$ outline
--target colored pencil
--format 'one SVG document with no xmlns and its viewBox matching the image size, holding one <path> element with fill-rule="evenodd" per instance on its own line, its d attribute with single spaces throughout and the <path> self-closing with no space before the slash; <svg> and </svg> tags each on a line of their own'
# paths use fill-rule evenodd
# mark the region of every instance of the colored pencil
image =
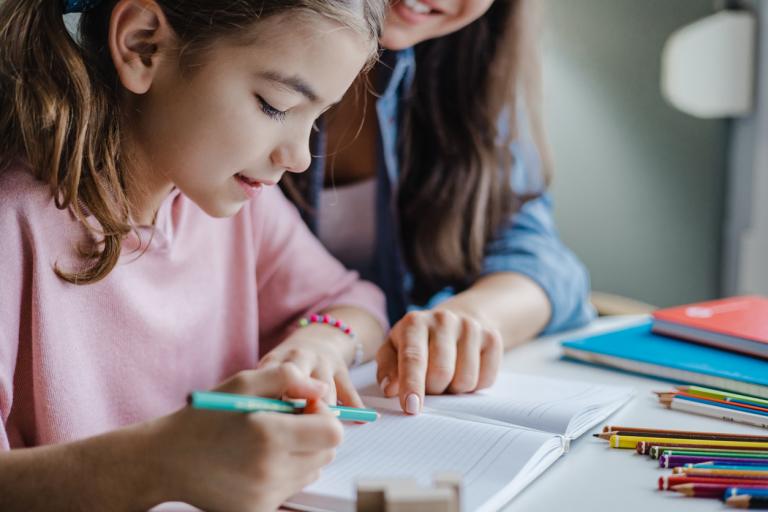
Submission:
<svg viewBox="0 0 768 512">
<path fill-rule="evenodd" d="M 649 454 L 650 450 L 656 447 L 663 449 L 674 449 L 678 450 L 682 449 L 687 450 L 691 449 L 712 450 L 721 450 L 745 452 L 755 451 L 768 453 L 768 448 L 734 446 L 726 447 L 714 447 L 708 444 L 703 441 L 699 444 L 688 444 L 684 446 L 673 442 L 650 442 L 642 441 L 637 443 L 636 448 L 637 452 L 644 455 Z"/>
<path fill-rule="evenodd" d="M 660 477 L 659 476 L 658 485 L 659 490 L 669 490 L 676 485 L 691 484 L 714 485 L 720 485 L 724 487 L 758 487 L 763 488 L 768 487 L 768 481 L 757 479 L 729 478 L 723 478 L 700 476 L 673 475 Z"/>
<path fill-rule="evenodd" d="M 768 496 L 768 487 L 762 488 L 756 487 L 742 486 L 737 487 L 729 487 L 725 490 L 724 495 L 724 500 L 732 496 L 740 495 L 761 496 Z"/>
<path fill-rule="evenodd" d="M 732 478 L 722 478 L 702 476 L 670 475 L 672 476 L 661 476 L 658 480 L 658 486 L 659 490 L 670 490 L 674 485 L 689 484 L 699 484 L 737 486 L 768 486 L 768 481 L 756 479 Z"/>
<path fill-rule="evenodd" d="M 757 471 L 768 472 L 768 467 L 764 464 L 757 465 L 739 464 L 726 464 L 709 461 L 708 462 L 698 463 L 687 463 L 680 467 L 687 468 L 699 468 L 723 470 L 744 471 Z"/>
<path fill-rule="evenodd" d="M 760 480 L 763 479 L 768 480 L 768 472 L 764 471 L 735 470 L 725 469 L 690 468 L 685 467 L 673 468 L 673 474 L 683 474 L 691 476 L 707 476 L 733 478 L 743 478 Z"/>
<path fill-rule="evenodd" d="M 666 454 L 668 456 L 690 456 L 713 457 L 717 458 L 721 457 L 734 458 L 761 459 L 768 460 L 768 451 L 746 450 L 741 451 L 726 449 L 718 449 L 714 448 L 706 449 L 697 449 L 675 448 L 654 446 L 649 451 L 648 455 L 653 459 L 657 459 Z"/>
<path fill-rule="evenodd" d="M 759 438 L 762 440 L 768 441 L 768 436 L 760 436 L 749 434 L 737 434 L 722 432 L 707 432 L 680 430 L 675 430 L 651 428 L 646 427 L 640 428 L 636 427 L 616 426 L 604 426 L 602 432 L 606 433 L 610 432 L 615 433 L 619 432 L 624 433 L 628 433 L 632 432 L 652 434 L 658 433 L 661 434 L 684 434 L 685 436 L 703 435 L 725 437 L 729 437 L 745 439 L 750 438 Z"/>
<path fill-rule="evenodd" d="M 768 429 L 768 417 L 739 410 L 726 409 L 720 406 L 683 399 L 673 399 L 668 402 L 664 402 L 664 406 L 670 409 L 721 419 L 727 421 L 741 423 Z"/>
<path fill-rule="evenodd" d="M 643 441 L 656 444 L 661 443 L 674 443 L 680 446 L 689 445 L 707 445 L 713 447 L 721 447 L 738 446 L 752 448 L 768 448 L 768 442 L 735 441 L 733 440 L 703 440 L 695 439 L 667 438 L 636 436 L 632 436 L 612 435 L 609 440 L 610 447 L 614 448 L 627 449 L 636 448 L 638 443 Z"/>
<path fill-rule="evenodd" d="M 682 466 L 686 464 L 702 464 L 702 463 L 759 466 L 764 466 L 768 467 L 768 459 L 755 459 L 739 458 L 723 457 L 701 456 L 679 455 L 671 455 L 663 454 L 659 459 L 659 467 L 664 468 L 672 468 Z"/>
<path fill-rule="evenodd" d="M 696 439 L 704 441 L 719 440 L 724 440 L 744 442 L 761 442 L 768 443 L 768 436 L 755 436 L 737 435 L 717 433 L 695 432 L 681 432 L 675 433 L 653 432 L 646 433 L 627 431 L 611 431 L 593 434 L 593 437 L 608 440 L 614 435 L 625 436 L 631 436 L 640 435 L 644 437 L 649 437 L 669 439 Z"/>
<path fill-rule="evenodd" d="M 734 487 L 727 484 L 690 483 L 685 484 L 680 484 L 672 486 L 670 490 L 692 497 L 712 498 L 723 499 L 728 489 L 738 489 L 748 492 L 749 490 L 760 491 L 764 491 L 768 492 L 768 486 L 759 487 L 757 486 L 753 487 L 745 486 Z"/>
<path fill-rule="evenodd" d="M 677 386 L 676 390 L 692 394 L 712 398 L 724 400 L 740 401 L 768 407 L 768 400 L 752 396 L 734 393 L 730 392 L 697 386 Z"/>
<path fill-rule="evenodd" d="M 686 398 L 713 404 L 718 404 L 727 407 L 731 407 L 740 410 L 745 410 L 754 412 L 758 414 L 768 414 L 768 406 L 761 404 L 752 403 L 742 400 L 726 399 L 684 392 L 663 393 L 656 393 L 661 402 L 667 402 L 674 398 Z"/>
<path fill-rule="evenodd" d="M 295 402 L 245 395 L 215 392 L 200 391 L 191 393 L 188 399 L 189 404 L 195 408 L 249 413 L 256 412 L 275 412 L 291 414 L 303 414 L 304 407 Z M 336 414 L 341 421 L 369 422 L 375 421 L 380 416 L 375 410 L 342 406 L 327 406 L 331 411 Z"/>
<path fill-rule="evenodd" d="M 736 403 L 719 400 L 705 398 L 687 394 L 675 394 L 674 396 L 665 398 L 660 398 L 660 402 L 664 404 L 670 403 L 674 401 L 685 401 L 714 406 L 733 411 L 752 414 L 768 418 L 768 411 L 761 407 L 744 405 Z"/>
<path fill-rule="evenodd" d="M 730 507 L 734 508 L 751 509 L 768 509 L 768 497 L 743 495 L 731 496 L 726 500 L 726 504 Z"/>
</svg>

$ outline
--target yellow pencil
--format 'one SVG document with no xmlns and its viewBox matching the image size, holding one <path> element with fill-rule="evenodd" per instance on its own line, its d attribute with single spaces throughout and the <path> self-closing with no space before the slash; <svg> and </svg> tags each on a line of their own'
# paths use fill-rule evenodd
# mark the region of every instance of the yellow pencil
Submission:
<svg viewBox="0 0 768 512">
<path fill-rule="evenodd" d="M 609 440 L 609 447 L 623 449 L 636 449 L 637 443 L 641 442 L 656 443 L 673 443 L 678 446 L 693 445 L 704 445 L 714 447 L 731 447 L 754 448 L 768 448 L 768 442 L 752 442 L 721 440 L 706 440 L 687 438 L 688 439 L 667 438 L 621 435 L 612 435 Z"/>
</svg>

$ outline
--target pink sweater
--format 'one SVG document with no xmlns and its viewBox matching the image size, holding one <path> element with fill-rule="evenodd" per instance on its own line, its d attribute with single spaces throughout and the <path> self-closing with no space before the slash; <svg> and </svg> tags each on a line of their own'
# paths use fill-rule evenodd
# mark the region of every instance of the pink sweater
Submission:
<svg viewBox="0 0 768 512">
<path fill-rule="evenodd" d="M 181 193 L 171 193 L 158 212 L 155 233 L 145 254 L 137 253 L 138 237 L 129 238 L 118 266 L 102 282 L 81 286 L 66 283 L 52 272 L 55 262 L 64 270 L 74 269 L 76 242 L 84 238 L 84 230 L 69 212 L 56 209 L 47 185 L 38 181 L 21 167 L 0 171 L 0 416 L 0 450 L 71 441 L 172 412 L 183 406 L 189 390 L 209 389 L 238 371 L 255 367 L 259 357 L 285 337 L 294 319 L 332 305 L 354 305 L 365 309 L 386 325 L 384 298 L 379 290 L 342 267 L 308 231 L 295 210 L 277 188 L 266 189 L 231 219 L 212 219 Z M 143 228 L 140 239 L 148 241 L 152 230 Z"/>
</svg>

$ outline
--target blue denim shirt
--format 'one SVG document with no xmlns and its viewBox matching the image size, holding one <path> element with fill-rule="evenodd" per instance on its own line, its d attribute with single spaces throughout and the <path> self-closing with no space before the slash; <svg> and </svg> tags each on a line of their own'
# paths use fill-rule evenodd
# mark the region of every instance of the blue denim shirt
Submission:
<svg viewBox="0 0 768 512">
<path fill-rule="evenodd" d="M 525 275 L 540 285 L 548 297 L 552 308 L 552 315 L 544 332 L 548 333 L 581 326 L 594 317 L 594 311 L 589 301 L 589 276 L 585 268 L 573 253 L 560 241 L 552 216 L 552 200 L 547 192 L 528 202 L 510 218 L 509 223 L 487 246 L 482 275 L 500 272 L 513 272 Z M 393 324 L 409 310 L 416 308 L 409 298 L 412 278 L 401 254 L 394 194 L 399 178 L 398 135 L 400 106 L 413 80 L 416 60 L 412 48 L 397 52 L 387 52 L 385 58 L 390 72 L 383 93 L 376 103 L 380 132 L 379 159 L 377 178 L 375 259 L 372 274 L 362 276 L 376 283 L 386 294 L 389 318 Z M 512 173 L 516 193 L 541 189 L 538 154 L 527 130 L 527 124 L 522 113 L 520 136 L 512 146 L 516 167 Z M 317 211 L 325 170 L 325 135 L 322 126 L 312 139 L 312 161 L 307 189 L 301 191 L 309 204 Z M 432 307 L 454 294 L 454 289 L 447 288 L 434 296 L 425 307 Z M 303 210 L 302 216 L 313 231 L 317 231 L 316 215 Z"/>
</svg>

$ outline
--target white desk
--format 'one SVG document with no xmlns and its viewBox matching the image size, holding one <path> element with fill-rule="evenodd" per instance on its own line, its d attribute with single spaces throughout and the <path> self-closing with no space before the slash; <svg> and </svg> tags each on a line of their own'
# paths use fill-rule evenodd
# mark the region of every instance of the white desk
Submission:
<svg viewBox="0 0 768 512">
<path fill-rule="evenodd" d="M 661 470 L 655 462 L 629 451 L 607 448 L 607 442 L 593 438 L 590 434 L 601 431 L 602 424 L 572 443 L 570 450 L 511 502 L 504 510 L 511 512 L 561 511 L 682 512 L 690 511 L 703 512 L 730 510 L 718 500 L 685 498 L 674 493 L 656 491 L 658 476 L 671 474 L 671 470 Z M 504 368 L 515 372 L 568 378 L 599 383 L 632 386 L 636 392 L 634 399 L 607 420 L 609 424 L 631 426 L 645 426 L 676 429 L 741 433 L 768 434 L 759 428 L 729 423 L 723 421 L 661 408 L 652 390 L 670 389 L 670 383 L 560 359 L 559 341 L 570 338 L 637 322 L 640 317 L 602 318 L 586 329 L 541 339 L 512 351 L 505 356 Z"/>
<path fill-rule="evenodd" d="M 674 493 L 657 491 L 658 476 L 671 474 L 671 470 L 661 470 L 656 463 L 629 450 L 610 449 L 605 441 L 592 438 L 591 434 L 602 429 L 602 424 L 571 443 L 570 450 L 502 510 L 509 512 L 599 512 L 603 511 L 640 512 L 705 512 L 729 510 L 718 500 L 685 498 Z M 505 356 L 504 369 L 521 373 L 567 378 L 598 383 L 632 386 L 636 392 L 635 398 L 606 421 L 611 424 L 693 430 L 767 434 L 760 429 L 661 408 L 651 391 L 670 388 L 670 383 L 560 359 L 559 341 L 636 323 L 644 317 L 604 317 L 585 329 L 540 339 L 511 351 Z M 156 512 L 187 512 L 197 510 L 191 507 L 177 504 L 167 504 L 152 510 Z"/>
</svg>

